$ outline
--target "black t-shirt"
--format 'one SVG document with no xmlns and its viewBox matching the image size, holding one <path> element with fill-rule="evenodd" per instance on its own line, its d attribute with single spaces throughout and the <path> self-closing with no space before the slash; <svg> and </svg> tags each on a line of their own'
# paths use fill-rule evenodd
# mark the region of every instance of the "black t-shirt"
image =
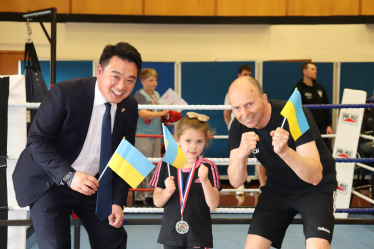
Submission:
<svg viewBox="0 0 374 249">
<path fill-rule="evenodd" d="M 315 81 L 313 82 L 313 86 L 309 86 L 304 83 L 302 78 L 296 85 L 301 95 L 303 105 L 308 104 L 329 104 L 327 93 L 324 87 Z M 332 121 L 330 109 L 310 109 L 312 114 L 318 127 L 322 128 L 321 132 L 326 133 L 326 127 L 332 125 Z"/>
<path fill-rule="evenodd" d="M 217 167 L 214 162 L 210 161 L 199 156 L 196 163 L 197 167 L 193 176 L 190 190 L 188 195 L 184 213 L 183 220 L 187 222 L 189 226 L 189 231 L 185 234 L 178 234 L 175 228 L 176 223 L 181 220 L 180 202 L 177 172 L 177 168 L 170 166 L 170 173 L 174 178 L 176 189 L 174 193 L 164 207 L 164 212 L 161 229 L 157 243 L 173 246 L 184 246 L 188 247 L 199 246 L 203 248 L 206 247 L 213 247 L 212 225 L 210 213 L 210 210 L 205 200 L 204 194 L 200 180 L 198 176 L 198 170 L 201 163 L 203 163 L 209 169 L 208 178 L 212 185 L 212 186 L 221 190 L 221 188 L 218 171 Z M 150 183 L 151 186 L 157 187 L 165 189 L 165 180 L 168 176 L 167 164 L 163 162 L 160 162 L 157 167 Z M 183 173 L 184 186 L 185 185 L 188 173 Z"/>
<path fill-rule="evenodd" d="M 241 124 L 235 119 L 230 127 L 229 136 L 230 150 L 238 148 L 240 145 L 242 133 L 253 131 L 259 136 L 260 142 L 258 140 L 256 150 L 251 152 L 267 170 L 267 179 L 266 186 L 272 189 L 277 190 L 281 189 L 287 191 L 299 192 L 302 193 L 316 190 L 317 189 L 336 190 L 337 185 L 335 165 L 335 161 L 322 139 L 312 115 L 310 111 L 304 107 L 303 108 L 305 114 L 310 127 L 297 141 L 294 141 L 290 133 L 288 145 L 291 149 L 296 151 L 296 147 L 315 140 L 320 156 L 320 160 L 323 167 L 323 179 L 317 186 L 307 183 L 300 179 L 295 173 L 274 151 L 272 144 L 272 138 L 270 132 L 281 126 L 284 118 L 280 113 L 287 101 L 281 100 L 269 100 L 271 107 L 271 116 L 268 125 L 262 129 L 248 128 Z M 290 132 L 288 122 L 285 122 L 283 129 Z"/>
</svg>

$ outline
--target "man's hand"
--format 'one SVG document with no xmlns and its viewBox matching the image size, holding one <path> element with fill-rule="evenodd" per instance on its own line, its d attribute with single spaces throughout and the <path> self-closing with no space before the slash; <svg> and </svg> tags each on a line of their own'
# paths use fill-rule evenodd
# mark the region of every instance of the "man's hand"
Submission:
<svg viewBox="0 0 374 249">
<path fill-rule="evenodd" d="M 279 127 L 274 131 L 272 131 L 271 130 L 270 135 L 272 138 L 272 144 L 274 147 L 274 152 L 277 154 L 279 154 L 283 152 L 284 150 L 288 148 L 288 145 L 287 145 L 289 138 L 289 132 Z"/>
<path fill-rule="evenodd" d="M 241 142 L 237 152 L 236 156 L 240 158 L 247 158 L 252 152 L 256 147 L 258 141 L 260 140 L 258 135 L 254 132 L 247 132 L 242 134 Z"/>
<path fill-rule="evenodd" d="M 175 192 L 176 188 L 174 181 L 174 176 L 169 176 L 171 177 L 166 178 L 164 182 L 165 183 L 165 187 L 168 193 L 171 195 Z"/>
<path fill-rule="evenodd" d="M 331 126 L 327 126 L 326 130 L 326 134 L 332 134 L 332 130 Z M 327 138 L 330 140 L 331 138 L 332 137 Z"/>
<path fill-rule="evenodd" d="M 201 183 L 205 183 L 208 179 L 208 174 L 209 170 L 208 169 L 204 164 L 200 164 L 198 172 L 198 176 L 200 179 Z"/>
<path fill-rule="evenodd" d="M 119 228 L 123 225 L 124 217 L 123 210 L 121 206 L 114 204 L 112 206 L 112 214 L 111 214 L 108 216 L 109 224 L 110 225 L 114 227 Z"/>
<path fill-rule="evenodd" d="M 96 192 L 99 185 L 99 183 L 96 178 L 83 172 L 77 171 L 76 171 L 70 185 L 70 188 L 80 193 L 85 195 L 90 196 Z"/>
</svg>

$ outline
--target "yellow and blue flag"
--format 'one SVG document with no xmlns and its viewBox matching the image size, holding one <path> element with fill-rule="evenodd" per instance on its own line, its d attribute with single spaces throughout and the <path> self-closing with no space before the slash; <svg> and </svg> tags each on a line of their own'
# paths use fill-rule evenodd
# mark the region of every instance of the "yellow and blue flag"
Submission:
<svg viewBox="0 0 374 249">
<path fill-rule="evenodd" d="M 145 156 L 130 143 L 126 139 L 122 139 L 121 143 L 120 143 L 108 164 L 109 167 L 116 173 L 133 188 L 135 189 L 152 170 L 153 170 L 154 166 Z"/>
<path fill-rule="evenodd" d="M 281 112 L 281 115 L 286 118 L 287 118 L 289 124 L 290 130 L 292 136 L 295 141 L 310 128 L 308 123 L 304 112 L 302 108 L 302 104 L 301 95 L 297 88 L 296 88 L 284 107 Z"/>
<path fill-rule="evenodd" d="M 167 163 L 177 168 L 182 169 L 186 163 L 187 162 L 187 158 L 186 157 L 183 153 L 173 137 L 167 127 L 164 127 L 164 136 L 166 143 L 166 151 L 162 160 Z"/>
</svg>

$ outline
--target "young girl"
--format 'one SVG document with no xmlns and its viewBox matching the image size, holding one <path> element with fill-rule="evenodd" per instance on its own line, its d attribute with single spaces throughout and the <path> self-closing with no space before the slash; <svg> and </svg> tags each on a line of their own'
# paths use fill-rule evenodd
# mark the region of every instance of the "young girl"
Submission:
<svg viewBox="0 0 374 249">
<path fill-rule="evenodd" d="M 164 207 L 164 216 L 158 241 L 158 243 L 163 244 L 163 249 L 176 249 L 209 248 L 213 247 L 212 226 L 210 214 L 210 210 L 218 207 L 220 198 L 219 191 L 221 189 L 218 171 L 217 167 L 214 162 L 207 160 L 200 156 L 207 143 L 211 138 L 213 132 L 209 127 L 207 122 L 210 117 L 192 112 L 188 112 L 186 117 L 182 118 L 176 125 L 174 131 L 176 140 L 182 151 L 186 157 L 187 161 L 182 170 L 176 168 L 170 165 L 170 178 L 168 174 L 168 166 L 165 162 L 160 161 L 151 180 L 150 185 L 155 187 L 154 194 L 154 204 L 158 207 Z"/>
</svg>

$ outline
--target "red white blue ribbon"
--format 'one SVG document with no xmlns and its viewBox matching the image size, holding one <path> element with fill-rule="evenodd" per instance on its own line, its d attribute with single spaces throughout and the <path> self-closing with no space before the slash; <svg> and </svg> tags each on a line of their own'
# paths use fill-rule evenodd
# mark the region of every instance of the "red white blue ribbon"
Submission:
<svg viewBox="0 0 374 249">
<path fill-rule="evenodd" d="M 196 167 L 196 164 L 197 160 L 196 160 L 194 165 L 191 169 L 187 178 L 187 181 L 184 188 L 183 187 L 183 177 L 182 170 L 180 169 L 178 169 L 178 183 L 179 189 L 180 205 L 181 215 L 183 218 L 183 215 L 189 192 Z"/>
</svg>

